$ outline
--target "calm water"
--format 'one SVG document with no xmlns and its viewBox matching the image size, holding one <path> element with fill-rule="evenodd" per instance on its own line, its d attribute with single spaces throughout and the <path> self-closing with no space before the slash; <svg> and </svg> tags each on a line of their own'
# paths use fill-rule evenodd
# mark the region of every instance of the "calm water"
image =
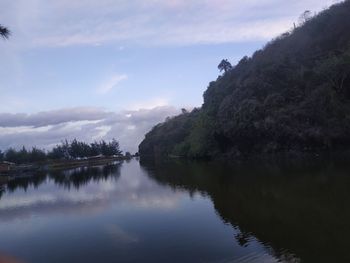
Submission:
<svg viewBox="0 0 350 263">
<path fill-rule="evenodd" d="M 20 262 L 205 262 L 223 263 L 240 262 L 350 262 L 349 250 L 350 246 L 350 176 L 347 171 L 328 164 L 305 168 L 284 168 L 268 165 L 253 170 L 241 167 L 229 168 L 222 165 L 184 162 L 171 162 L 159 164 L 139 162 L 134 160 L 111 166 L 77 169 L 38 175 L 32 178 L 13 181 L 0 191 L 0 254 L 14 257 Z"/>
</svg>

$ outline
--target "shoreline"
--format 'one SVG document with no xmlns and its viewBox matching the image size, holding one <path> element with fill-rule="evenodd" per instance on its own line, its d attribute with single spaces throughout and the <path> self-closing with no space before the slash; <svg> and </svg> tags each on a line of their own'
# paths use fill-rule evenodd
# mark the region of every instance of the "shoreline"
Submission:
<svg viewBox="0 0 350 263">
<path fill-rule="evenodd" d="M 41 163 L 33 163 L 18 165 L 15 166 L 14 169 L 4 173 L 0 173 L 0 186 L 4 185 L 10 181 L 19 178 L 30 177 L 35 176 L 35 172 L 42 171 L 47 171 L 45 172 L 56 170 L 66 169 L 70 169 L 82 167 L 87 167 L 103 165 L 111 165 L 119 161 L 130 160 L 132 158 L 120 157 L 108 157 L 104 158 L 100 158 L 81 160 L 58 160 L 54 161 L 52 160 Z"/>
</svg>

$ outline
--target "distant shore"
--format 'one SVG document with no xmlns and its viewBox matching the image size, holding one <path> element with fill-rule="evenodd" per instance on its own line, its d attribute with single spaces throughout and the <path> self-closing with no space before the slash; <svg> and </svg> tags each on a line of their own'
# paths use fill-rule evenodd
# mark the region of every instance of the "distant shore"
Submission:
<svg viewBox="0 0 350 263">
<path fill-rule="evenodd" d="M 89 166 L 111 165 L 119 161 L 129 160 L 133 157 L 118 156 L 120 157 L 108 157 L 84 159 L 76 160 L 77 159 L 67 160 L 52 160 L 40 163 L 32 163 L 26 164 L 16 165 L 10 170 L 6 172 L 0 173 L 0 185 L 6 184 L 9 181 L 17 178 L 34 176 L 36 172 L 41 171 L 45 171 L 66 169 L 70 169 Z"/>
<path fill-rule="evenodd" d="M 117 161 L 121 161 L 130 159 L 131 158 L 121 157 L 106 157 L 102 158 L 90 159 L 83 160 L 85 159 L 79 160 L 66 160 L 52 161 L 47 163 L 47 169 L 51 170 L 54 169 L 63 169 L 79 167 L 83 166 L 87 166 L 104 165 L 112 164 Z"/>
</svg>

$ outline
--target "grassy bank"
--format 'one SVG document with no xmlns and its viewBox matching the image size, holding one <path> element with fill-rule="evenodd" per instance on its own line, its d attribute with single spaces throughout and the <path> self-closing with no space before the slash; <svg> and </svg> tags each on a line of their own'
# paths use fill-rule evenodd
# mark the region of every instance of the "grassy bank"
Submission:
<svg viewBox="0 0 350 263">
<path fill-rule="evenodd" d="M 0 185 L 5 184 L 10 180 L 21 177 L 27 177 L 34 176 L 37 171 L 50 171 L 55 170 L 70 169 L 74 168 L 92 166 L 109 165 L 125 160 L 131 159 L 126 157 L 122 156 L 120 157 L 106 157 L 89 159 L 75 160 L 52 160 L 44 162 L 37 163 L 33 163 L 22 165 L 17 165 L 11 168 L 11 170 L 5 173 L 0 174 Z"/>
<path fill-rule="evenodd" d="M 104 158 L 93 159 L 81 160 L 63 160 L 51 161 L 44 164 L 43 167 L 44 167 L 49 170 L 52 169 L 63 169 L 79 167 L 84 166 L 88 166 L 105 165 L 112 164 L 115 162 L 120 161 L 128 159 L 124 157 L 106 157 Z"/>
</svg>

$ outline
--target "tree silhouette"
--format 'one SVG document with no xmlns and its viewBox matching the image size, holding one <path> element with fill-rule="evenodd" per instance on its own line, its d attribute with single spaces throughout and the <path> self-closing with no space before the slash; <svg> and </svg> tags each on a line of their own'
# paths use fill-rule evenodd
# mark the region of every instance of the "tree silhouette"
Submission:
<svg viewBox="0 0 350 263">
<path fill-rule="evenodd" d="M 220 71 L 220 72 L 224 71 L 225 73 L 233 68 L 231 64 L 227 59 L 223 59 L 218 66 L 218 68 Z"/>
<path fill-rule="evenodd" d="M 0 24 L 0 36 L 5 39 L 9 39 L 8 38 L 10 34 L 11 33 L 9 29 L 5 27 Z"/>
<path fill-rule="evenodd" d="M 312 12 L 309 10 L 304 11 L 300 16 L 299 19 L 299 24 L 302 25 L 308 21 L 312 18 Z"/>
</svg>

